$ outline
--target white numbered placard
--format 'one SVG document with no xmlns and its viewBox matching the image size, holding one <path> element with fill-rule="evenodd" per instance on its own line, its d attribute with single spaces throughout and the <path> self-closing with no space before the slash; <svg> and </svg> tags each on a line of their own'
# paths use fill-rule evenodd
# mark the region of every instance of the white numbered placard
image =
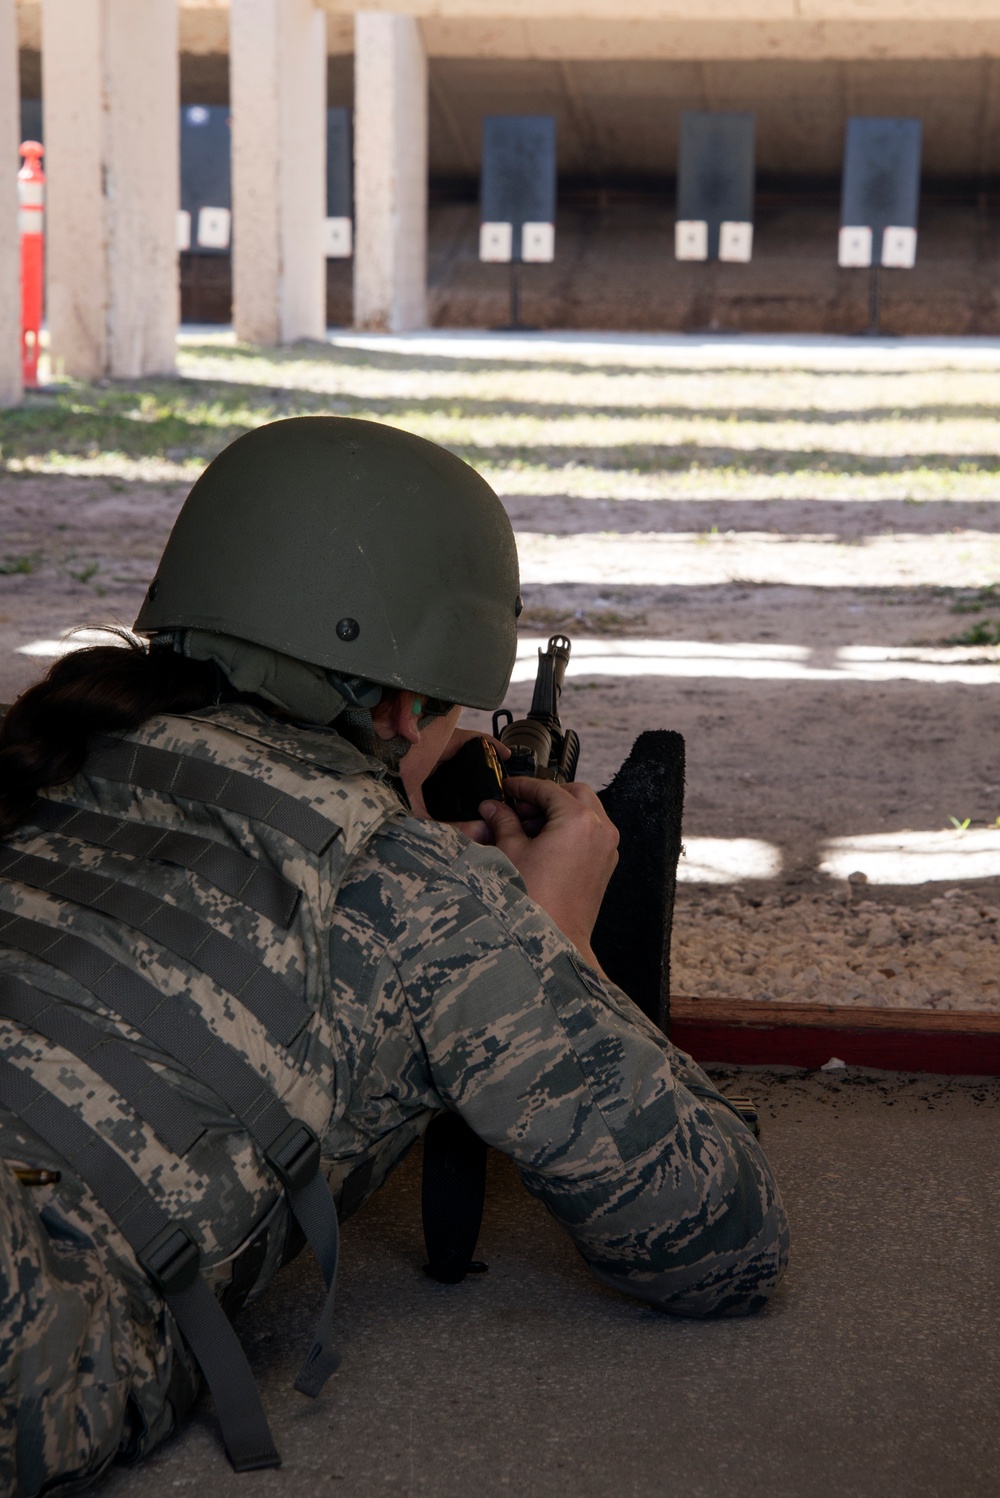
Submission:
<svg viewBox="0 0 1000 1498">
<path fill-rule="evenodd" d="M 889 226 L 883 230 L 881 257 L 881 264 L 886 267 L 897 268 L 913 268 L 915 264 L 917 240 L 917 231 L 913 227 Z"/>
<path fill-rule="evenodd" d="M 179 252 L 189 251 L 191 246 L 191 213 L 186 210 L 178 210 L 176 221 L 176 247 Z"/>
<path fill-rule="evenodd" d="M 521 246 L 521 257 L 524 262 L 551 262 L 554 258 L 554 225 L 546 222 L 525 222 L 522 227 Z"/>
<path fill-rule="evenodd" d="M 482 262 L 508 262 L 512 259 L 513 241 L 513 227 L 510 222 L 482 222 L 480 229 L 479 258 Z"/>
<path fill-rule="evenodd" d="M 353 250 L 353 227 L 351 218 L 344 216 L 331 216 L 324 220 L 324 254 L 326 258 L 350 258 Z"/>
<path fill-rule="evenodd" d="M 751 261 L 753 241 L 753 223 L 741 221 L 723 221 L 720 225 L 719 252 L 720 261 L 747 263 Z"/>
<path fill-rule="evenodd" d="M 228 208 L 206 206 L 199 209 L 197 227 L 197 243 L 200 248 L 225 249 L 229 247 L 231 228 L 231 212 Z"/>
<path fill-rule="evenodd" d="M 838 266 L 846 268 L 868 268 L 872 262 L 872 244 L 873 238 L 871 226 L 845 226 L 840 229 L 838 241 Z"/>
<path fill-rule="evenodd" d="M 708 223 L 702 220 L 677 220 L 675 227 L 675 256 L 677 260 L 706 261 L 708 254 Z"/>
</svg>

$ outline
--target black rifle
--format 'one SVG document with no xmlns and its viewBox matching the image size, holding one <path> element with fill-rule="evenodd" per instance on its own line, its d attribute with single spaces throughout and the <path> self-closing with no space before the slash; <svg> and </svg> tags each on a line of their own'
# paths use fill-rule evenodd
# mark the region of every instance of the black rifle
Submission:
<svg viewBox="0 0 1000 1498">
<path fill-rule="evenodd" d="M 505 767 L 507 776 L 529 776 L 567 783 L 574 780 L 580 752 L 580 738 L 574 730 L 562 728 L 559 716 L 559 706 L 566 670 L 570 659 L 571 643 L 566 636 L 554 635 L 549 639 L 547 649 L 538 651 L 538 666 L 531 705 L 526 718 L 515 720 L 509 709 L 501 709 L 493 714 L 493 735 L 512 751 Z"/>
<path fill-rule="evenodd" d="M 666 1031 L 669 1005 L 669 948 L 676 870 L 680 849 L 684 778 L 684 740 L 675 731 L 644 732 L 600 799 L 619 832 L 619 862 L 606 891 L 592 939 L 593 950 L 605 971 L 653 1021 Z M 506 708 L 494 713 L 494 737 L 511 749 L 511 757 L 502 764 L 489 737 L 473 739 L 424 782 L 423 796 L 430 815 L 445 821 L 475 820 L 482 800 L 505 799 L 504 779 L 516 775 L 538 776 L 564 783 L 574 780 L 581 746 L 577 732 L 562 727 L 558 708 L 572 645 L 567 637 L 556 634 L 541 651 L 531 706 L 526 717 L 516 720 Z M 422 1203 L 428 1274 L 447 1284 L 487 1267 L 473 1258 L 483 1213 L 487 1148 L 458 1114 L 443 1113 L 434 1118 L 425 1134 Z"/>
<path fill-rule="evenodd" d="M 574 730 L 561 727 L 559 705 L 566 669 L 571 655 L 571 642 L 565 636 L 553 635 L 545 651 L 539 650 L 539 661 L 531 705 L 526 718 L 515 720 L 509 709 L 501 709 L 493 714 L 493 736 L 511 750 L 510 758 L 502 763 L 491 741 L 484 735 L 471 740 L 428 778 L 422 789 L 427 811 L 438 821 L 470 821 L 479 818 L 479 806 L 484 800 L 507 799 L 503 781 L 512 776 L 538 777 L 565 783 L 574 780 L 580 751 L 580 739 Z"/>
</svg>

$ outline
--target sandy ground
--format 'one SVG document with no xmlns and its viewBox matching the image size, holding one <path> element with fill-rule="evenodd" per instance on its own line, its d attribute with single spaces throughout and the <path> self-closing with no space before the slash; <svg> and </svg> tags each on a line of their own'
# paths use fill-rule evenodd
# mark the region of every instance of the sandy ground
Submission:
<svg viewBox="0 0 1000 1498">
<path fill-rule="evenodd" d="M 686 856 L 675 927 L 674 988 L 682 992 L 818 1002 L 1000 1008 L 997 917 L 1000 912 L 1000 749 L 996 733 L 1000 612 L 1000 438 L 995 425 L 996 351 L 973 360 L 866 345 L 852 367 L 851 344 L 824 349 L 687 349 L 563 343 L 556 352 L 517 347 L 491 359 L 458 344 L 443 352 L 369 340 L 369 348 L 312 349 L 274 358 L 201 342 L 182 351 L 183 382 L 134 388 L 136 411 L 110 433 L 100 426 L 101 396 L 78 391 L 70 423 L 53 437 L 44 397 L 5 434 L 0 516 L 0 701 L 20 690 L 48 663 L 60 634 L 75 625 L 132 620 L 185 489 L 211 453 L 253 422 L 300 410 L 344 410 L 395 422 L 444 441 L 476 463 L 503 495 L 518 536 L 524 579 L 524 647 L 509 702 L 526 706 L 534 643 L 558 627 L 576 642 L 563 716 L 583 737 L 582 775 L 604 784 L 643 727 L 676 727 L 687 739 Z M 182 412 L 181 440 L 157 429 Z"/>
</svg>

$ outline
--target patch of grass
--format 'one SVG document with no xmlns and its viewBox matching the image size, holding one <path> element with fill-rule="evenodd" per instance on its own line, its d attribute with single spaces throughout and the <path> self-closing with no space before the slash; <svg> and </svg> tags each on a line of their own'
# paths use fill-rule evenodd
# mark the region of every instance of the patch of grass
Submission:
<svg viewBox="0 0 1000 1498">
<path fill-rule="evenodd" d="M 587 610 L 574 615 L 574 619 L 593 632 L 613 634 L 618 632 L 624 627 L 645 625 L 647 614 L 640 612 L 628 615 L 612 610 Z"/>
<path fill-rule="evenodd" d="M 0 459 L 12 471 L 101 474 L 114 487 L 127 481 L 186 481 L 238 435 L 273 419 L 300 414 L 351 414 L 406 428 L 453 449 L 506 494 L 591 498 L 751 498 L 1000 500 L 1000 430 L 995 421 L 995 377 L 990 371 L 824 371 L 813 369 L 720 369 L 578 364 L 548 359 L 462 359 L 343 349 L 316 342 L 276 351 L 204 341 L 180 346 L 180 377 L 97 384 L 67 382 L 57 394 L 0 412 Z"/>
<path fill-rule="evenodd" d="M 42 560 L 42 553 L 33 553 L 13 556 L 8 553 L 0 564 L 0 575 L 27 575 L 36 571 Z"/>
<path fill-rule="evenodd" d="M 962 633 L 950 639 L 948 643 L 957 645 L 980 646 L 991 646 L 1000 645 L 1000 620 L 984 620 L 976 623 Z"/>
<path fill-rule="evenodd" d="M 965 592 L 951 605 L 951 613 L 981 613 L 985 607 L 1000 606 L 1000 587 L 996 584 L 991 584 L 971 592 Z M 972 643 L 961 640 L 959 643 Z"/>
<path fill-rule="evenodd" d="M 631 627 L 643 627 L 648 618 L 644 611 L 626 614 L 613 610 L 586 610 L 582 609 L 565 611 L 540 606 L 526 609 L 519 622 L 520 628 L 524 633 L 546 633 L 561 629 L 572 636 L 576 634 L 600 634 L 615 635 Z"/>
</svg>

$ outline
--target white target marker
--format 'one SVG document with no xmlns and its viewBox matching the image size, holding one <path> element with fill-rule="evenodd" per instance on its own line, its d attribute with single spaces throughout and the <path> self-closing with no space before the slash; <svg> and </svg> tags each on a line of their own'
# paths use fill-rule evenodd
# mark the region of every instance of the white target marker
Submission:
<svg viewBox="0 0 1000 1498">
<path fill-rule="evenodd" d="M 675 226 L 675 256 L 677 260 L 688 261 L 705 261 L 708 256 L 708 226 L 705 220 L 678 220 Z"/>
<path fill-rule="evenodd" d="M 513 228 L 510 222 L 483 222 L 480 227 L 479 257 L 482 262 L 508 262 L 512 259 L 513 239 Z"/>
<path fill-rule="evenodd" d="M 207 206 L 199 210 L 197 228 L 197 243 L 200 248 L 223 249 L 229 248 L 232 216 L 229 209 L 223 207 Z"/>
<path fill-rule="evenodd" d="M 521 257 L 524 262 L 535 263 L 547 263 L 554 260 L 554 225 L 547 222 L 525 222 L 522 227 L 521 246 Z"/>
<path fill-rule="evenodd" d="M 868 268 L 872 262 L 872 231 L 869 225 L 861 226 L 845 226 L 840 229 L 838 243 L 838 266 L 845 268 Z"/>
</svg>

